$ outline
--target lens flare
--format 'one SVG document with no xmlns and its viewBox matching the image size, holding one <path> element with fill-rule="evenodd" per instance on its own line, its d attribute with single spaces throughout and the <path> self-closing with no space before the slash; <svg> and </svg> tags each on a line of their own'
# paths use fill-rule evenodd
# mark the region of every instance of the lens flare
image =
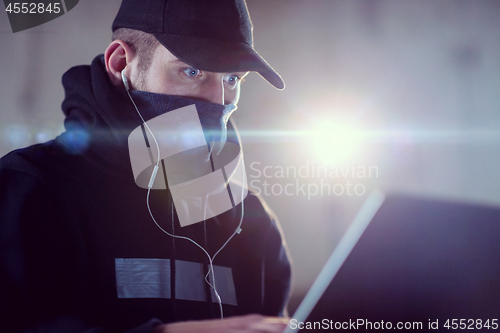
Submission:
<svg viewBox="0 0 500 333">
<path fill-rule="evenodd" d="M 363 134 L 362 130 L 349 124 L 332 121 L 324 121 L 313 128 L 310 132 L 310 136 L 313 148 L 317 156 L 318 160 L 325 164 L 336 164 L 350 161 L 361 146 L 363 139 Z"/>
</svg>

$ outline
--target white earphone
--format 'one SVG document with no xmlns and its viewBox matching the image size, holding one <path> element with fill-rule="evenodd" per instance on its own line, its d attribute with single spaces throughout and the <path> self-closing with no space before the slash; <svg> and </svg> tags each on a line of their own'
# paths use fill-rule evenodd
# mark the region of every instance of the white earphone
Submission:
<svg viewBox="0 0 500 333">
<path fill-rule="evenodd" d="M 226 242 L 212 258 L 203 247 L 190 238 L 171 234 L 162 228 L 157 222 L 152 213 L 149 201 L 150 192 L 152 188 L 158 171 L 161 158 L 159 145 L 154 134 L 142 116 L 130 93 L 130 88 L 128 80 L 125 74 L 125 67 L 121 72 L 121 77 L 126 91 L 129 97 L 144 125 L 151 135 L 155 143 L 157 150 L 157 156 L 158 158 L 149 182 L 146 202 L 148 210 L 152 219 L 158 228 L 166 234 L 174 238 L 183 239 L 187 240 L 193 243 L 205 253 L 209 260 L 209 271 L 205 277 L 207 283 L 213 290 L 220 308 L 221 320 L 223 317 L 223 311 L 221 298 L 215 286 L 215 278 L 213 266 L 213 260 L 215 257 L 225 246 L 234 235 L 229 238 Z M 212 277 L 212 283 L 207 279 L 210 274 Z M 238 226 L 238 231 L 242 230 Z"/>
<path fill-rule="evenodd" d="M 130 89 L 128 82 L 128 80 L 125 75 L 124 70 L 125 72 L 125 68 L 121 71 L 121 75 L 122 81 L 124 85 L 126 90 L 129 91 Z"/>
<path fill-rule="evenodd" d="M 130 86 L 127 78 L 125 75 L 125 67 L 121 72 L 121 77 L 126 91 L 129 97 L 144 125 L 146 127 L 154 141 L 157 149 L 157 160 L 152 173 L 148 187 L 146 202 L 148 210 L 153 221 L 159 229 L 169 236 L 175 238 L 187 240 L 191 242 L 203 251 L 208 258 L 209 262 L 209 270 L 205 277 L 206 282 L 213 290 L 220 308 L 221 320 L 223 317 L 223 312 L 222 301 L 215 285 L 215 278 L 213 265 L 213 261 L 218 254 L 229 242 L 234 236 L 242 231 L 241 227 L 244 215 L 243 200 L 241 203 L 241 216 L 239 225 L 233 233 L 212 257 L 208 252 L 200 245 L 190 238 L 171 234 L 162 228 L 157 222 L 153 215 L 149 202 L 150 192 L 152 188 L 158 171 L 161 158 L 159 145 L 154 134 L 142 116 L 130 93 Z M 210 274 L 212 278 L 212 284 L 208 278 Z M 243 196 L 243 186 L 242 188 L 242 198 Z M 173 208 L 172 213 L 173 215 Z"/>
</svg>

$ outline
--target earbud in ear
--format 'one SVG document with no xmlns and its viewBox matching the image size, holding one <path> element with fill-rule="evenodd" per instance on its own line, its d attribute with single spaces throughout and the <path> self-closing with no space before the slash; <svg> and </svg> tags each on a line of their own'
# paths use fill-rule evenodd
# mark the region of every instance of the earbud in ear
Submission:
<svg viewBox="0 0 500 333">
<path fill-rule="evenodd" d="M 126 70 L 124 68 L 121 72 L 121 74 L 122 80 L 126 90 L 128 91 L 130 89 L 129 87 L 128 80 L 125 75 L 124 71 Z"/>
</svg>

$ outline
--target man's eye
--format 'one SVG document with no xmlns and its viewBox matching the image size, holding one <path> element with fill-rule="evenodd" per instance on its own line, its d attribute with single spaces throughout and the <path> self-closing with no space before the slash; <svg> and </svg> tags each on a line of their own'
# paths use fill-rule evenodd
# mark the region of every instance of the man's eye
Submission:
<svg viewBox="0 0 500 333">
<path fill-rule="evenodd" d="M 226 77 L 226 81 L 231 85 L 234 85 L 238 83 L 241 79 L 238 75 L 231 74 Z"/>
<path fill-rule="evenodd" d="M 200 70 L 195 68 L 186 68 L 182 71 L 188 76 L 191 77 L 195 77 L 199 75 L 200 74 Z"/>
</svg>

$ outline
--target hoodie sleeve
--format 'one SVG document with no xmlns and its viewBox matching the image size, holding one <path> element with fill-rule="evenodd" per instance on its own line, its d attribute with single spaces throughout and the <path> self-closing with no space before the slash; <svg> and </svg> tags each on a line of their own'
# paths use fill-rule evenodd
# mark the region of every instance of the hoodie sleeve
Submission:
<svg viewBox="0 0 500 333">
<path fill-rule="evenodd" d="M 65 223 L 60 204 L 48 185 L 35 176 L 18 170 L 0 168 L 0 309 L 0 331 L 9 333 L 14 332 L 33 333 L 104 333 L 108 330 L 101 328 L 91 328 L 83 317 L 84 310 L 78 306 L 82 303 L 81 294 L 76 289 L 84 287 L 77 268 L 71 266 L 75 255 L 73 238 L 68 236 L 72 231 L 67 229 L 70 223 Z M 162 322 L 156 319 L 152 319 L 141 325 L 126 332 L 128 333 L 147 333 Z"/>
<path fill-rule="evenodd" d="M 31 175 L 16 170 L 1 168 L 0 174 L 0 307 L 5 310 L 0 312 L 0 322 L 4 330 L 8 332 L 26 331 L 30 328 L 37 327 L 40 332 L 59 331 L 63 326 L 76 332 L 84 326 L 71 315 L 71 305 L 66 308 L 64 293 L 56 291 L 65 289 L 68 285 L 64 271 L 65 249 L 56 226 L 61 224 L 61 217 L 57 206 L 49 188 Z"/>
</svg>

